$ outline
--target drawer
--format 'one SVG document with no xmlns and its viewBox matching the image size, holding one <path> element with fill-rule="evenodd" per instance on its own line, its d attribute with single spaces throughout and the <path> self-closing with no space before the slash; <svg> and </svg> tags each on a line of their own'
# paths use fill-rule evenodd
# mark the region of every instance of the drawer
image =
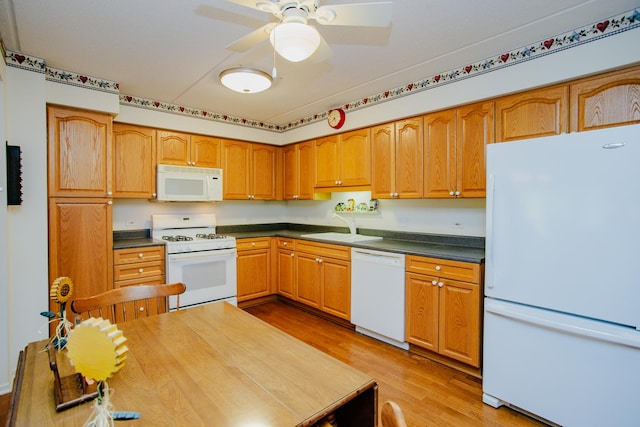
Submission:
<svg viewBox="0 0 640 427">
<path fill-rule="evenodd" d="M 158 285 L 166 283 L 164 274 L 160 276 L 143 277 L 141 278 L 135 279 L 121 280 L 114 282 L 114 288 L 118 288 L 135 285 Z"/>
<path fill-rule="evenodd" d="M 277 240 L 277 247 L 283 249 L 289 249 L 293 250 L 295 242 L 294 239 L 288 238 L 278 237 Z"/>
<path fill-rule="evenodd" d="M 295 251 L 304 252 L 323 257 L 327 257 L 346 260 L 350 260 L 351 256 L 351 248 L 346 246 L 337 245 L 313 242 L 304 240 L 296 240 Z"/>
<path fill-rule="evenodd" d="M 238 252 L 250 250 L 261 249 L 269 249 L 271 245 L 271 237 L 266 238 L 244 239 L 240 239 L 236 241 L 236 247 Z"/>
<path fill-rule="evenodd" d="M 164 261 L 158 261 L 142 262 L 134 264 L 114 265 L 114 281 L 128 280 L 133 279 L 145 278 L 153 276 L 160 276 L 165 274 L 165 265 Z"/>
<path fill-rule="evenodd" d="M 114 265 L 126 264 L 150 261 L 159 261 L 164 260 L 165 254 L 165 246 L 162 245 L 158 246 L 140 247 L 134 248 L 118 249 L 114 251 Z"/>
<path fill-rule="evenodd" d="M 434 258 L 407 255 L 405 270 L 413 273 L 422 274 L 455 280 L 475 283 L 479 284 L 481 279 L 481 268 L 480 264 Z"/>
</svg>

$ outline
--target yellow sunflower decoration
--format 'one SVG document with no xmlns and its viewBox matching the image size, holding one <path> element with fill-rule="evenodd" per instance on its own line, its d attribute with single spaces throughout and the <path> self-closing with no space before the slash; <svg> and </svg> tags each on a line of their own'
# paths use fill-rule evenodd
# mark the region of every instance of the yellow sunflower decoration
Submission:
<svg viewBox="0 0 640 427">
<path fill-rule="evenodd" d="M 68 358 L 74 366 L 76 371 L 88 379 L 98 381 L 98 393 L 92 418 L 84 425 L 103 426 L 113 425 L 112 420 L 117 418 L 112 410 L 109 400 L 109 390 L 106 380 L 123 367 L 128 353 L 127 340 L 116 325 L 105 319 L 92 317 L 82 322 L 71 331 L 67 340 L 67 346 Z"/>
<path fill-rule="evenodd" d="M 73 284 L 72 280 L 68 277 L 58 277 L 53 283 L 50 290 L 50 298 L 55 302 L 59 304 L 66 303 L 71 297 L 73 293 Z"/>
</svg>

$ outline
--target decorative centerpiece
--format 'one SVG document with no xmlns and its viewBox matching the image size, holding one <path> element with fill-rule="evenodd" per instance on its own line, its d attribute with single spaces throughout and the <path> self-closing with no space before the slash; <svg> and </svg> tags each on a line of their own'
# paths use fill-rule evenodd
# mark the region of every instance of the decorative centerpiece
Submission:
<svg viewBox="0 0 640 427">
<path fill-rule="evenodd" d="M 73 281 L 68 277 L 58 277 L 52 284 L 50 290 L 50 296 L 51 300 L 59 304 L 59 313 L 57 314 L 50 311 L 42 312 L 39 314 L 52 320 L 48 323 L 59 321 L 54 334 L 50 342 L 56 349 L 61 350 L 66 346 L 66 339 L 72 327 L 72 323 L 66 319 L 66 304 L 70 299 L 73 293 Z"/>
<path fill-rule="evenodd" d="M 109 400 L 109 390 L 106 380 L 123 367 L 129 349 L 125 344 L 127 340 L 116 325 L 105 319 L 92 317 L 78 324 L 70 333 L 67 342 L 68 357 L 78 373 L 88 380 L 97 381 L 97 394 L 94 412 L 85 424 L 96 427 L 113 426 L 113 419 L 128 419 L 139 418 L 139 414 L 134 412 L 112 412 L 111 404 Z"/>
</svg>

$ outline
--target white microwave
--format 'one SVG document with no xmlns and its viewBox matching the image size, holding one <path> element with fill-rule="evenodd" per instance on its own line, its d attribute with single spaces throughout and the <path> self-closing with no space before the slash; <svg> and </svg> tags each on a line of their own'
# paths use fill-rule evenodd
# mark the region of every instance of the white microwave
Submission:
<svg viewBox="0 0 640 427">
<path fill-rule="evenodd" d="M 165 165 L 159 164 L 157 167 L 157 200 L 162 201 L 172 201 L 195 202 L 219 201 L 223 200 L 223 196 L 222 169 Z"/>
</svg>

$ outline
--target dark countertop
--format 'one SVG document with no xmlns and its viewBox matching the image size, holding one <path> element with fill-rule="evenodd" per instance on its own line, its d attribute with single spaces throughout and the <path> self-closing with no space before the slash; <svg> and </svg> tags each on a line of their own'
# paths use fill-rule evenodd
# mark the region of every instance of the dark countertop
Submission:
<svg viewBox="0 0 640 427">
<path fill-rule="evenodd" d="M 474 237 L 393 232 L 384 230 L 358 229 L 359 234 L 382 236 L 383 240 L 374 240 L 355 243 L 339 242 L 333 242 L 301 236 L 308 233 L 335 231 L 348 233 L 348 228 L 317 226 L 307 226 L 296 224 L 274 224 L 273 228 L 262 225 L 252 226 L 248 225 L 243 229 L 238 226 L 217 226 L 217 233 L 233 236 L 237 239 L 264 237 L 282 237 L 336 244 L 344 246 L 361 248 L 445 259 L 482 264 L 485 258 L 484 238 Z"/>
<path fill-rule="evenodd" d="M 281 223 L 276 224 L 265 224 L 222 226 L 216 228 L 217 233 L 232 236 L 238 239 L 264 237 L 282 237 L 336 244 L 344 246 L 361 248 L 413 255 L 423 256 L 482 264 L 485 258 L 484 238 L 476 237 L 411 233 L 369 229 L 358 229 L 359 234 L 378 236 L 382 236 L 383 240 L 376 240 L 354 243 L 336 242 L 300 236 L 305 234 L 323 232 L 339 232 L 348 233 L 348 229 L 344 227 L 336 227 Z M 113 249 L 119 249 L 160 245 L 165 245 L 164 241 L 150 238 L 150 230 L 146 230 L 114 231 L 113 236 Z"/>
<path fill-rule="evenodd" d="M 150 238 L 150 230 L 146 229 L 142 230 L 113 231 L 113 250 L 152 246 L 165 245 L 165 241 Z"/>
</svg>

